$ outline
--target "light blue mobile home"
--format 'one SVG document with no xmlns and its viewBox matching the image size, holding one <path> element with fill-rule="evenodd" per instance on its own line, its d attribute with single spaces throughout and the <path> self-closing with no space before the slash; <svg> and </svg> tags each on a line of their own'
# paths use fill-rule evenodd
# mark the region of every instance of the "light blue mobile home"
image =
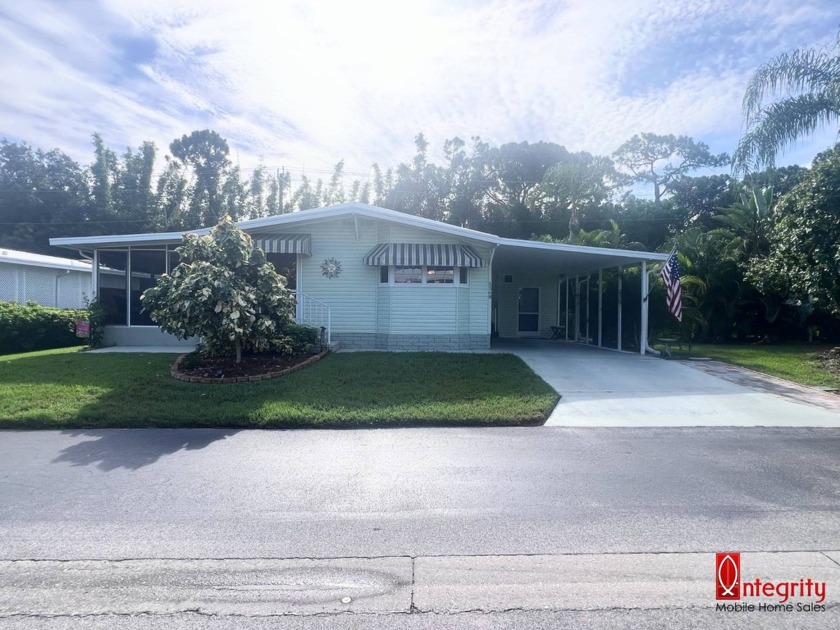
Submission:
<svg viewBox="0 0 840 630">
<path fill-rule="evenodd" d="M 502 238 L 494 235 L 360 203 L 346 204 L 239 222 L 288 280 L 297 294 L 297 321 L 323 327 L 330 343 L 346 349 L 427 350 L 477 350 L 490 348 L 491 337 L 549 337 L 604 346 L 605 328 L 621 328 L 621 298 L 615 312 L 603 313 L 603 273 L 623 273 L 635 265 L 644 271 L 638 297 L 639 330 L 637 348 L 643 352 L 647 345 L 647 263 L 668 258 L 661 254 L 544 243 Z M 96 294 L 109 311 L 105 342 L 120 345 L 154 345 L 183 343 L 162 333 L 141 309 L 140 294 L 175 264 L 182 233 L 164 233 L 51 239 L 52 244 L 82 251 L 92 257 Z M 110 276 L 118 268 L 132 283 L 103 283 L 97 270 L 108 267 Z M 612 345 L 622 350 L 620 329 Z"/>
</svg>

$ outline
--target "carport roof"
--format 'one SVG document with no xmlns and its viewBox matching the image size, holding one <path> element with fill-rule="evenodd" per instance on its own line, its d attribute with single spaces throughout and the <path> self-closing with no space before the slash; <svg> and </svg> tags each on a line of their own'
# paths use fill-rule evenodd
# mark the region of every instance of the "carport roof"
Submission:
<svg viewBox="0 0 840 630">
<path fill-rule="evenodd" d="M 494 262 L 512 270 L 526 266 L 532 270 L 535 264 L 548 269 L 562 269 L 563 273 L 581 273 L 621 265 L 637 264 L 643 261 L 665 261 L 669 255 L 659 253 L 591 247 L 505 238 L 490 234 L 396 211 L 360 203 L 353 202 L 328 207 L 238 222 L 239 227 L 246 231 L 264 234 L 272 229 L 290 225 L 303 224 L 348 217 L 359 217 L 382 220 L 450 235 L 496 247 Z M 51 245 L 72 249 L 89 250 L 100 248 L 150 245 L 179 243 L 184 235 L 180 232 L 57 238 L 50 239 Z M 189 231 L 198 234 L 206 234 L 210 228 Z"/>
<path fill-rule="evenodd" d="M 533 272 L 536 267 L 548 273 L 555 271 L 568 275 L 591 273 L 603 269 L 639 264 L 643 261 L 651 262 L 668 260 L 668 254 L 628 250 L 623 250 L 538 242 L 513 239 L 500 239 L 493 260 L 493 266 L 500 271 L 514 273 Z"/>
</svg>

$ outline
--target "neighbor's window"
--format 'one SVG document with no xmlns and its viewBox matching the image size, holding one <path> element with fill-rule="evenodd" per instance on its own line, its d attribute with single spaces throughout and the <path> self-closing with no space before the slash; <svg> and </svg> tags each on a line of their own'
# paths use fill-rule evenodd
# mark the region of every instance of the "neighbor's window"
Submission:
<svg viewBox="0 0 840 630">
<path fill-rule="evenodd" d="M 394 266 L 394 284 L 419 284 L 423 282 L 423 267 L 398 266 Z"/>
<path fill-rule="evenodd" d="M 426 268 L 426 284 L 453 284 L 455 276 L 455 269 L 452 267 L 430 266 Z"/>
<path fill-rule="evenodd" d="M 380 266 L 380 275 L 379 282 L 387 284 L 389 281 L 389 266 Z"/>
<path fill-rule="evenodd" d="M 464 285 L 468 284 L 469 268 L 467 267 L 459 267 L 459 283 Z"/>
</svg>

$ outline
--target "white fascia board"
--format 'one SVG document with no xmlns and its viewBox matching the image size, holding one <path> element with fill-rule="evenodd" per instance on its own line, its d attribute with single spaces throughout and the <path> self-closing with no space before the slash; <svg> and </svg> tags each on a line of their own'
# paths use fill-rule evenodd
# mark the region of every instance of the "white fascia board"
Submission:
<svg viewBox="0 0 840 630">
<path fill-rule="evenodd" d="M 76 266 L 69 263 L 65 264 L 59 263 L 41 262 L 25 260 L 19 260 L 7 257 L 3 257 L 0 262 L 11 265 L 17 265 L 51 269 L 74 271 L 82 273 L 91 273 L 92 270 L 90 266 L 86 266 L 82 263 L 79 263 L 80 266 Z"/>
<path fill-rule="evenodd" d="M 450 225 L 429 219 L 406 214 L 392 210 L 359 203 L 347 203 L 328 207 L 308 210 L 270 217 L 239 222 L 238 226 L 243 230 L 247 230 L 294 224 L 299 224 L 314 221 L 337 218 L 355 215 L 392 222 L 408 226 L 439 232 L 483 242 L 494 243 L 498 242 L 499 237 L 475 230 Z"/>
<path fill-rule="evenodd" d="M 88 237 L 71 237 L 51 238 L 49 243 L 53 246 L 75 249 L 94 248 L 98 246 L 130 245 L 135 244 L 167 244 L 173 242 L 180 242 L 184 234 L 193 233 L 201 235 L 209 232 L 209 227 L 182 232 L 154 233 L 115 235 L 108 235 Z"/>
<path fill-rule="evenodd" d="M 632 250 L 627 250 L 554 243 L 516 239 L 501 238 L 498 245 L 532 249 L 603 255 L 611 257 L 632 258 L 641 261 L 665 261 L 669 258 L 669 254 Z"/>
</svg>

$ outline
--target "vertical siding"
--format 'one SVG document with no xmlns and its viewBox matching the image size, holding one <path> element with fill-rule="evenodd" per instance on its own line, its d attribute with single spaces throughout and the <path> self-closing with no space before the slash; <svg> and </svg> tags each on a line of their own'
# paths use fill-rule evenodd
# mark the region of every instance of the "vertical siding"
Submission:
<svg viewBox="0 0 840 630">
<path fill-rule="evenodd" d="M 359 218 L 359 237 L 357 241 L 352 217 L 314 224 L 283 227 L 281 233 L 304 233 L 312 235 L 312 256 L 303 256 L 299 273 L 303 292 L 331 306 L 332 330 L 337 333 L 430 334 L 489 334 L 488 312 L 490 271 L 488 267 L 471 269 L 468 286 L 393 286 L 379 284 L 379 268 L 364 265 L 363 258 L 376 244 L 389 242 L 430 243 L 464 243 L 461 239 L 437 232 L 397 225 L 387 222 Z M 331 280 L 323 277 L 320 266 L 324 259 L 334 257 L 342 263 L 342 274 Z M 489 263 L 490 248 L 472 245 L 474 249 Z"/>
<path fill-rule="evenodd" d="M 553 275 L 539 274 L 529 274 L 513 273 L 513 284 L 504 284 L 503 279 L 505 274 L 504 270 L 499 270 L 496 276 L 496 284 L 494 290 L 498 303 L 499 337 L 514 337 L 519 336 L 518 327 L 518 301 L 519 289 L 535 287 L 540 290 L 539 319 L 539 336 L 551 336 L 550 326 L 557 325 L 557 277 Z"/>
<path fill-rule="evenodd" d="M 388 285 L 380 285 L 377 290 L 377 302 L 376 333 L 386 334 L 390 333 L 391 309 L 391 292 Z"/>
<path fill-rule="evenodd" d="M 0 265 L 0 300 L 21 303 L 32 301 L 45 306 L 78 309 L 85 307 L 85 298 L 90 295 L 90 273 L 82 271 L 72 271 L 68 273 L 60 269 L 44 268 L 27 265 L 4 264 Z M 58 299 L 56 303 L 56 289 L 58 289 Z"/>
<path fill-rule="evenodd" d="M 356 238 L 356 229 L 352 218 L 343 218 L 331 221 L 301 226 L 283 227 L 282 233 L 300 233 L 311 234 L 312 256 L 301 256 L 301 268 L 298 272 L 302 292 L 331 306 L 332 332 L 376 333 L 378 268 L 363 265 L 363 257 L 377 242 L 377 228 L 374 221 L 358 218 L 359 238 Z M 336 278 L 329 279 L 322 274 L 321 265 L 326 258 L 336 258 L 341 264 L 341 274 Z"/>
<path fill-rule="evenodd" d="M 436 286 L 409 285 L 405 286 L 393 286 L 391 292 L 391 311 L 390 334 L 457 334 L 456 309 L 456 298 L 457 290 L 451 286 Z"/>
<path fill-rule="evenodd" d="M 456 287 L 457 307 L 457 332 L 460 334 L 469 334 L 471 317 L 470 301 L 471 291 L 469 287 Z"/>
<path fill-rule="evenodd" d="M 469 306 L 470 312 L 469 333 L 476 335 L 486 335 L 490 333 L 490 286 L 491 272 L 489 265 L 491 249 L 475 247 L 476 251 L 480 254 L 488 266 L 470 269 L 469 288 Z"/>
</svg>

